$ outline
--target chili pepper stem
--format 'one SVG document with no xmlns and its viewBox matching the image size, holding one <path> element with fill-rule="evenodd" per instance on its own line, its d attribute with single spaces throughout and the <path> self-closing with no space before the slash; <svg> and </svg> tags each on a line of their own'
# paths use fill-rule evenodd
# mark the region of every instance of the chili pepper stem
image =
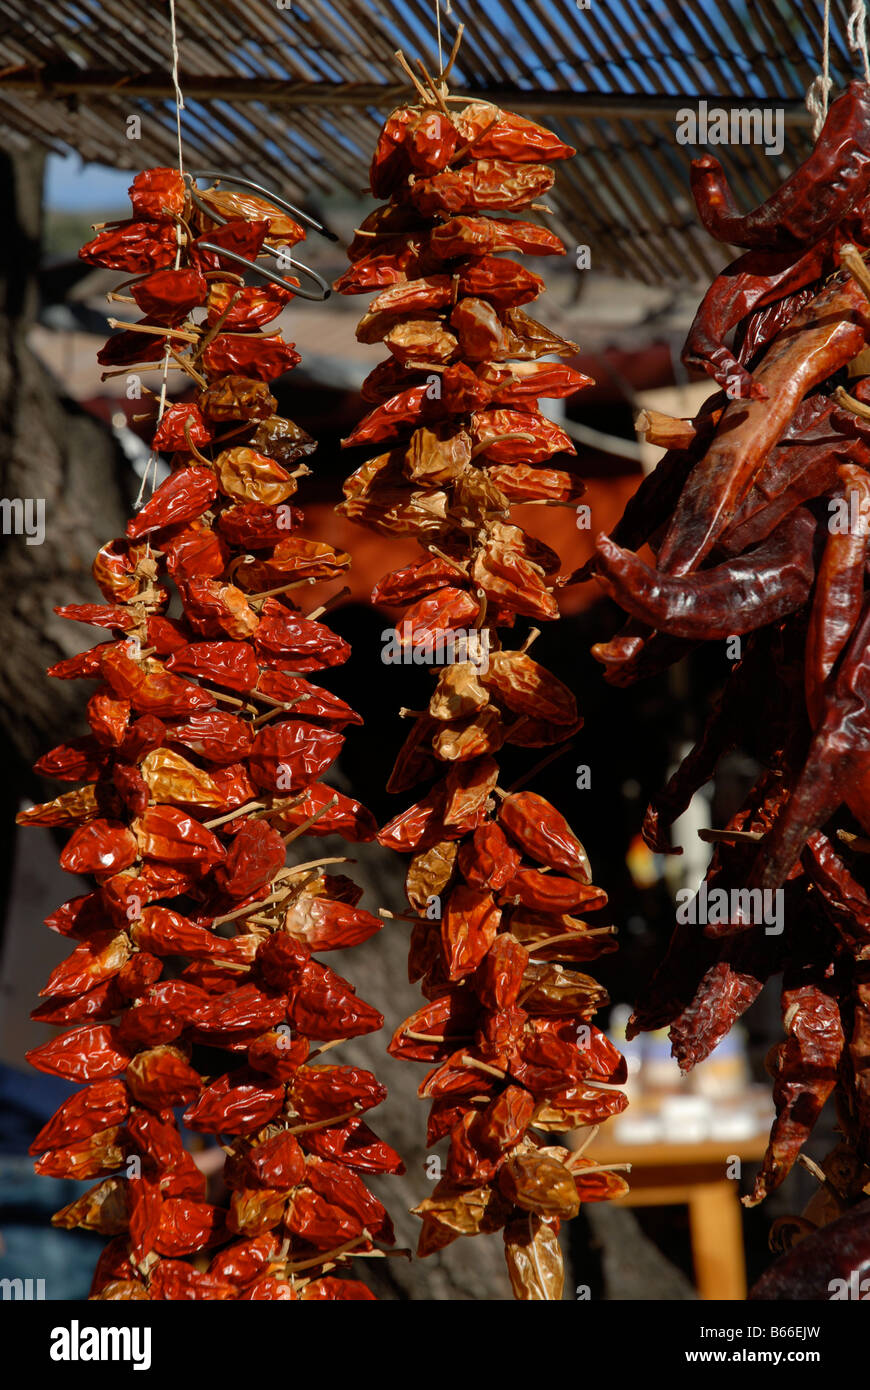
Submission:
<svg viewBox="0 0 870 1390">
<path fill-rule="evenodd" d="M 378 1249 L 374 1249 L 370 1251 L 360 1250 L 354 1256 L 355 1259 L 379 1258 L 404 1258 L 410 1261 L 413 1259 L 413 1252 L 410 1248 L 404 1247 L 386 1250 Z"/>
<path fill-rule="evenodd" d="M 336 793 L 329 801 L 314 814 L 306 820 L 297 828 L 283 837 L 285 844 L 289 844 L 304 834 L 307 829 L 338 803 L 338 797 Z"/>
<path fill-rule="evenodd" d="M 252 818 L 257 819 L 267 819 L 274 814 L 280 814 L 298 805 L 304 798 L 304 793 L 301 792 L 290 798 L 284 798 L 267 806 L 261 811 L 252 812 Z"/>
<path fill-rule="evenodd" d="M 235 920 L 279 900 L 286 895 L 286 891 L 272 895 L 264 900 L 241 907 L 233 912 L 213 919 L 211 925 L 212 929 L 224 924 Z"/>
<path fill-rule="evenodd" d="M 431 98 L 422 85 L 401 50 L 396 50 L 394 56 L 399 65 L 406 74 L 421 98 L 424 105 L 429 107 L 433 104 Z"/>
<path fill-rule="evenodd" d="M 439 75 L 442 84 L 446 85 L 446 81 L 455 63 L 464 34 L 465 25 L 461 22 L 457 28 L 455 40 L 447 63 Z"/>
<path fill-rule="evenodd" d="M 256 690 L 252 692 L 257 698 L 271 706 L 276 710 L 288 710 L 307 697 L 304 693 L 295 697 L 290 701 L 281 701 L 269 696 L 262 692 Z M 259 714 L 256 718 L 263 718 Z"/>
<path fill-rule="evenodd" d="M 870 838 L 859 836 L 851 832 L 843 830 L 837 830 L 837 838 L 850 849 L 857 852 L 866 853 L 870 852 Z"/>
<path fill-rule="evenodd" d="M 454 1035 L 449 1038 L 443 1035 L 433 1035 L 421 1033 L 405 1029 L 401 1035 L 416 1041 L 437 1043 L 471 1041 L 473 1035 Z"/>
<path fill-rule="evenodd" d="M 246 595 L 249 602 L 253 604 L 259 603 L 267 598 L 276 596 L 303 587 L 309 586 L 316 581 L 312 577 L 299 580 L 293 581 L 266 591 L 262 591 L 255 593 Z"/>
<path fill-rule="evenodd" d="M 870 408 L 852 396 L 843 388 L 843 387 L 839 386 L 833 391 L 833 398 L 845 409 L 861 418 L 870 419 Z"/>
<path fill-rule="evenodd" d="M 539 771 L 566 754 L 570 749 L 574 741 L 573 736 L 551 752 L 536 764 L 516 782 L 511 785 L 507 794 L 512 794 L 524 786 L 530 781 L 535 778 Z"/>
<path fill-rule="evenodd" d="M 429 552 L 463 574 L 467 573 L 467 568 L 466 564 L 450 556 L 433 544 L 429 544 L 427 548 Z"/>
<path fill-rule="evenodd" d="M 128 375 L 133 371 L 138 373 L 146 371 L 163 371 L 163 366 L 162 360 L 155 363 L 129 364 L 121 368 L 105 371 L 100 374 L 100 380 L 104 381 L 119 376 Z M 175 363 L 169 363 L 166 370 L 183 370 Z M 151 417 L 143 415 L 133 417 L 134 420 L 143 420 Z M 148 387 L 143 384 L 143 389 L 154 395 Z"/>
<path fill-rule="evenodd" d="M 293 1135 L 311 1132 L 343 1123 L 349 1119 L 355 1118 L 362 1112 L 356 1107 L 344 1113 L 321 1120 L 287 1128 L 283 1130 L 285 1134 Z"/>
<path fill-rule="evenodd" d="M 597 1124 L 590 1127 L 584 1138 L 574 1151 L 579 1155 L 582 1155 L 588 1147 L 594 1140 L 597 1136 L 600 1130 L 600 1125 Z M 581 1129 L 578 1133 L 583 1133 Z"/>
<path fill-rule="evenodd" d="M 431 919 L 421 916 L 408 913 L 395 913 L 386 909 L 378 908 L 378 915 L 389 920 L 401 920 L 416 923 L 431 921 L 438 921 L 441 919 Z"/>
<path fill-rule="evenodd" d="M 289 1263 L 284 1268 L 289 1275 L 307 1269 L 324 1265 L 328 1262 L 338 1259 L 360 1245 L 368 1242 L 370 1238 L 366 1233 L 360 1236 L 316 1257 L 304 1261 Z"/>
<path fill-rule="evenodd" d="M 351 593 L 349 586 L 345 586 L 329 598 L 326 602 L 304 616 L 310 621 L 314 621 L 320 618 L 345 596 Z"/>
<path fill-rule="evenodd" d="M 263 809 L 264 803 L 255 800 L 246 803 L 233 811 L 204 823 L 206 829 L 212 830 L 224 824 L 228 823 L 239 816 L 246 814 L 251 810 L 258 809 Z"/>
<path fill-rule="evenodd" d="M 489 449 L 495 444 L 505 441 L 518 440 L 534 443 L 536 437 L 528 432 L 510 432 L 492 436 L 474 446 L 470 456 L 472 460 Z"/>
<path fill-rule="evenodd" d="M 327 1051 L 343 1042 L 348 1040 L 343 1038 L 338 1038 L 326 1042 L 319 1045 L 319 1047 L 308 1054 L 307 1063 L 309 1063 Z"/>
<path fill-rule="evenodd" d="M 570 500 L 551 498 L 540 498 L 538 499 L 531 499 L 523 501 L 521 505 L 526 506 L 532 506 L 536 505 L 552 507 L 557 507 L 575 509 L 576 503 Z"/>
<path fill-rule="evenodd" d="M 241 709 L 247 709 L 252 713 L 258 713 L 256 708 L 237 698 L 201 684 L 201 688 L 206 691 L 217 699 Z"/>
<path fill-rule="evenodd" d="M 212 444 L 215 449 L 220 450 L 227 441 L 236 437 L 240 434 L 247 432 L 250 428 L 250 422 L 242 422 L 241 424 L 223 434 L 214 438 Z"/>
<path fill-rule="evenodd" d="M 193 360 L 198 360 L 202 355 L 205 349 L 219 333 L 227 317 L 242 295 L 243 286 L 235 291 L 216 321 L 200 340 L 198 347 L 193 355 Z"/>
<path fill-rule="evenodd" d="M 704 828 L 698 830 L 698 838 L 707 843 L 729 842 L 740 843 L 751 843 L 763 840 L 765 832 L 761 831 L 753 831 L 733 830 L 726 827 L 722 829 Z"/>
<path fill-rule="evenodd" d="M 274 708 L 267 710 L 250 721 L 251 727 L 256 728 L 260 727 L 270 720 L 286 712 L 286 708 L 282 705 L 279 705 Z"/>
<path fill-rule="evenodd" d="M 332 856 L 320 858 L 300 864 L 289 866 L 280 872 L 277 877 L 289 877 L 301 872 L 306 872 L 312 869 L 331 864 L 350 863 L 357 863 L 355 859 L 345 856 Z"/>
<path fill-rule="evenodd" d="M 175 328 L 166 328 L 154 325 L 138 324 L 112 318 L 108 318 L 106 321 L 110 327 L 160 337 L 176 337 L 191 343 L 196 343 L 199 339 L 199 333 Z"/>
<path fill-rule="evenodd" d="M 833 1199 L 839 1210 L 845 1210 L 846 1205 L 841 1196 L 821 1167 L 806 1153 L 802 1152 L 797 1155 L 797 1163 L 810 1173 L 825 1190 L 828 1195 Z"/>
<path fill-rule="evenodd" d="M 576 941 L 600 935 L 616 935 L 616 926 L 611 926 L 593 928 L 580 932 L 569 932 L 550 938 L 541 938 L 532 942 L 524 943 L 527 951 L 531 952 L 542 947 L 548 947 L 569 940 Z"/>
<path fill-rule="evenodd" d="M 456 150 L 448 163 L 452 165 L 462 158 L 487 134 L 498 124 L 499 115 L 498 113 L 489 121 L 490 122 L 474 135 L 474 137 Z"/>
<path fill-rule="evenodd" d="M 256 716 L 251 722 L 251 727 L 256 727 L 260 725 L 282 713 L 288 712 L 297 704 L 306 698 L 306 694 L 302 694 L 289 701 L 282 702 L 276 700 L 272 702 L 274 707 Z M 264 700 L 271 699 L 258 692 L 259 697 Z"/>
<path fill-rule="evenodd" d="M 840 261 L 864 293 L 866 297 L 870 300 L 870 270 L 855 245 L 847 244 L 841 247 L 839 255 Z"/>
<path fill-rule="evenodd" d="M 189 364 L 186 359 L 173 348 L 169 345 L 168 350 L 176 365 L 184 371 L 199 385 L 201 389 L 205 389 L 208 384 L 205 378 L 192 367 Z"/>
<path fill-rule="evenodd" d="M 507 1075 L 505 1071 L 470 1057 L 464 1053 L 460 1059 L 461 1064 L 481 1071 L 501 1080 L 505 1080 Z"/>
<path fill-rule="evenodd" d="M 191 421 L 189 417 L 185 420 L 184 427 L 184 433 L 189 452 L 202 463 L 206 465 L 210 468 L 214 466 L 211 460 L 201 453 L 192 440 L 191 427 Z M 204 384 L 204 379 L 200 378 Z"/>
<path fill-rule="evenodd" d="M 421 59 L 417 58 L 416 63 L 425 81 L 431 89 L 436 102 L 441 108 L 445 115 L 449 115 L 444 104 L 443 95 L 439 88 L 428 72 Z"/>
<path fill-rule="evenodd" d="M 479 609 L 473 625 L 476 630 L 480 630 L 484 625 L 487 612 L 488 601 L 486 591 L 482 588 L 476 588 L 476 596 L 479 601 Z"/>
</svg>

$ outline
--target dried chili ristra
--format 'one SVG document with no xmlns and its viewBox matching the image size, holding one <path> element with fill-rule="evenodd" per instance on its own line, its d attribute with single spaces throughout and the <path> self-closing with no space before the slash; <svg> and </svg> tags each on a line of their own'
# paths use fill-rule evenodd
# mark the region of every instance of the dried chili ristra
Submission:
<svg viewBox="0 0 870 1390">
<path fill-rule="evenodd" d="M 482 212 L 524 208 L 553 182 L 548 162 L 574 153 L 555 134 L 485 103 L 462 108 L 402 107 L 387 119 L 371 166 L 372 191 L 392 201 L 368 217 L 350 249 L 351 269 L 335 283 L 345 293 L 380 290 L 357 328 L 361 342 L 384 342 L 391 355 L 367 377 L 362 396 L 374 407 L 344 443 L 382 446 L 345 484 L 344 514 L 382 533 L 414 536 L 425 549 L 423 558 L 380 580 L 373 601 L 406 606 L 398 639 L 416 661 L 459 632 L 487 647 L 482 661 L 472 645 L 441 669 L 428 707 L 416 715 L 387 787 L 417 798 L 379 831 L 379 843 L 413 855 L 405 884 L 413 919 L 408 971 L 429 1001 L 397 1029 L 389 1049 L 394 1056 L 430 1064 L 419 1094 L 432 1102 L 428 1142 L 451 1137 L 445 1175 L 421 1206 L 420 1255 L 442 1249 L 459 1236 L 503 1231 L 514 1292 L 518 1298 L 559 1298 L 562 1286 L 557 1223 L 576 1214 L 581 1202 L 616 1192 L 568 1165 L 568 1151 L 549 1148 L 548 1132 L 596 1122 L 625 1107 L 623 1059 L 589 1020 L 607 996 L 578 966 L 614 949 L 613 929 L 585 920 L 606 905 L 607 895 L 594 886 L 584 847 L 558 809 L 532 791 L 501 792 L 495 756 L 506 741 L 535 747 L 567 741 L 582 725 L 573 693 L 523 650 L 503 648 L 499 635 L 520 615 L 549 621 L 559 615 L 553 588 L 560 558 L 509 520 L 512 503 L 538 499 L 571 502 L 583 484 L 552 456 L 576 452 L 567 434 L 537 410 L 540 397 L 569 395 L 590 382 L 574 369 L 537 358 L 577 351 L 522 312 L 543 284 L 493 252 L 562 250 L 550 232 Z"/>
<path fill-rule="evenodd" d="M 752 632 L 697 743 L 647 810 L 642 833 L 653 850 L 670 852 L 670 826 L 735 748 L 755 761 L 759 772 L 743 804 L 714 835 L 715 846 L 702 888 L 709 908 L 705 922 L 679 921 L 665 957 L 636 1006 L 629 1033 L 669 1025 L 674 1053 L 686 1071 L 708 1054 L 776 972 L 782 971 L 784 1040 L 769 1057 L 777 1115 L 761 1171 L 745 1202 L 753 1206 L 785 1180 L 829 1096 L 834 1094 L 842 1145 L 823 1167 L 838 1205 L 863 1201 L 870 1164 L 866 1072 L 868 1047 L 866 967 L 870 922 L 866 859 L 870 819 L 868 519 L 870 460 L 865 351 L 870 323 L 870 278 L 866 266 L 870 85 L 853 82 L 831 107 L 812 154 L 764 204 L 746 215 L 738 213 L 717 162 L 707 155 L 694 163 L 692 185 L 702 222 L 719 239 L 751 249 L 713 283 L 690 331 L 683 360 L 713 376 L 733 399 L 714 397 L 696 421 L 654 426 L 674 447 L 640 490 L 611 539 L 599 538 L 596 559 L 577 579 L 596 573 L 630 618 L 620 635 L 594 650 L 614 683 L 628 683 L 679 658 L 689 641 L 721 641 Z M 629 552 L 652 540 L 654 566 Z M 825 1204 L 813 1203 L 806 1218 L 826 1220 Z"/>
<path fill-rule="evenodd" d="M 369 1298 L 359 1281 L 324 1275 L 359 1251 L 393 1243 L 392 1225 L 361 1174 L 401 1171 L 401 1161 L 359 1119 L 386 1095 L 372 1074 L 314 1060 L 315 1048 L 379 1029 L 383 1017 L 316 956 L 366 940 L 382 923 L 358 906 L 360 890 L 320 865 L 286 866 L 287 842 L 304 833 L 373 839 L 376 827 L 366 808 L 323 783 L 343 743 L 342 728 L 361 721 L 349 706 L 302 675 L 347 659 L 348 645 L 296 608 L 285 589 L 300 577 L 340 575 L 351 557 L 295 533 L 302 516 L 284 505 L 298 487 L 293 463 L 315 447 L 304 430 L 277 415 L 267 383 L 300 360 L 291 345 L 257 332 L 290 298 L 280 287 L 238 289 L 229 260 L 199 245 L 204 240 L 255 256 L 265 243 L 300 239 L 303 230 L 263 199 L 205 190 L 214 220 L 193 203 L 178 171 L 158 168 L 138 176 L 130 192 L 135 218 L 100 234 L 84 258 L 134 273 L 131 295 L 157 332 L 111 338 L 106 353 L 160 366 L 167 344 L 198 381 L 198 399 L 173 402 L 154 423 L 154 448 L 172 451 L 171 474 L 95 561 L 94 576 L 106 603 L 65 606 L 61 616 L 107 628 L 116 638 L 52 668 L 56 676 L 99 681 L 86 707 L 90 731 L 40 759 L 41 774 L 85 783 L 23 813 L 20 821 L 73 829 L 60 861 L 71 871 L 93 875 L 95 888 L 52 913 L 47 925 L 69 939 L 69 956 L 50 974 L 34 1017 L 65 1030 L 29 1054 L 35 1068 L 86 1086 L 64 1102 L 33 1142 L 37 1172 L 99 1182 L 53 1218 L 58 1226 L 98 1230 L 113 1238 L 96 1270 L 91 1297 L 108 1300 Z M 215 1206 L 172 1112 L 180 1106 L 188 1128 L 225 1144 L 227 1199 Z M 167 615 L 174 589 L 181 601 L 176 615 Z"/>
</svg>

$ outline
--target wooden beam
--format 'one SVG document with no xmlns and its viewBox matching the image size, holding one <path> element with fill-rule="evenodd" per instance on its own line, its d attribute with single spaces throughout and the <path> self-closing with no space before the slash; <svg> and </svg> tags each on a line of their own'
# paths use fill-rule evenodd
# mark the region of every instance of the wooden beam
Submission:
<svg viewBox="0 0 870 1390">
<path fill-rule="evenodd" d="M 408 100 L 410 90 L 406 84 L 304 82 L 278 79 L 248 78 L 231 73 L 210 75 L 184 74 L 184 95 L 194 101 L 257 102 L 280 107 L 373 107 L 388 109 Z M 671 95 L 629 95 L 559 90 L 527 91 L 519 88 L 489 87 L 483 90 L 453 89 L 451 94 L 473 100 L 483 99 L 528 115 L 644 120 L 671 123 L 680 109 L 698 107 L 698 95 L 679 93 Z M 128 73 L 106 69 L 81 70 L 70 63 L 37 67 L 24 65 L 0 71 L 0 92 L 46 97 L 111 96 L 170 102 L 175 96 L 170 78 L 163 72 Z M 782 110 L 786 127 L 810 127 L 811 117 L 800 100 L 761 99 L 753 95 L 707 95 L 707 108 Z"/>
</svg>

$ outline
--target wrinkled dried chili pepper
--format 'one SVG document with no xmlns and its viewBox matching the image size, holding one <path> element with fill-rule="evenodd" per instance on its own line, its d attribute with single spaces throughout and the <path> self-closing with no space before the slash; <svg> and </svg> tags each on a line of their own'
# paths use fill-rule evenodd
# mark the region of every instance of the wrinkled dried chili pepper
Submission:
<svg viewBox="0 0 870 1390">
<path fill-rule="evenodd" d="M 361 891 L 321 864 L 285 867 L 287 839 L 338 832 L 350 839 L 373 839 L 376 826 L 366 809 L 316 780 L 331 768 L 355 711 L 299 674 L 347 660 L 348 645 L 295 608 L 287 596 L 255 597 L 300 574 L 334 577 L 350 558 L 287 531 L 300 517 L 281 504 L 297 490 L 292 461 L 314 448 L 304 431 L 277 416 L 266 383 L 299 360 L 291 346 L 251 331 L 279 311 L 286 292 L 244 289 L 215 334 L 217 314 L 234 300 L 235 281 L 221 279 L 221 257 L 176 237 L 180 228 L 254 255 L 271 235 L 299 240 L 302 230 L 264 201 L 211 190 L 209 203 L 235 219 L 221 228 L 193 205 L 179 173 L 162 168 L 138 176 L 130 192 L 137 220 L 105 231 L 83 253 L 88 260 L 134 272 L 133 297 L 144 313 L 187 333 L 183 344 L 206 383 L 197 404 L 173 403 L 155 423 L 155 447 L 173 451 L 170 475 L 96 560 L 93 574 L 108 602 L 59 608 L 62 616 L 110 628 L 119 638 L 55 666 L 54 675 L 103 681 L 87 705 L 91 733 L 44 756 L 41 773 L 85 784 L 21 815 L 21 822 L 75 826 L 60 861 L 71 871 L 94 875 L 95 889 L 54 912 L 47 925 L 70 938 L 70 954 L 51 974 L 34 1017 L 67 1029 L 29 1054 L 34 1067 L 88 1085 L 63 1103 L 33 1142 L 37 1172 L 100 1182 L 53 1218 L 56 1225 L 97 1230 L 113 1238 L 96 1270 L 91 1296 L 98 1299 L 358 1299 L 372 1296 L 359 1281 L 319 1275 L 353 1254 L 395 1241 L 389 1218 L 358 1174 L 401 1171 L 401 1159 L 356 1118 L 386 1095 L 370 1072 L 314 1063 L 318 1047 L 380 1028 L 382 1016 L 312 954 L 362 942 L 382 925 L 357 905 Z M 187 1128 L 220 1138 L 227 1145 L 226 1204 L 214 1205 L 171 1111 L 184 1105 Z M 212 442 L 226 420 L 240 422 L 229 449 Z M 166 615 L 174 587 L 181 598 L 180 617 Z"/>
</svg>

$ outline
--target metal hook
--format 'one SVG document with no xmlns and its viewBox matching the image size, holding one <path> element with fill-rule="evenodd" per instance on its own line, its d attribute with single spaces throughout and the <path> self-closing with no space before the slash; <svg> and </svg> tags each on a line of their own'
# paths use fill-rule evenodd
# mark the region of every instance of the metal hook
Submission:
<svg viewBox="0 0 870 1390">
<path fill-rule="evenodd" d="M 331 295 L 331 287 L 316 271 L 282 251 L 265 245 L 263 251 L 308 276 L 319 288 L 319 293 L 313 293 L 284 279 L 245 257 L 208 242 L 199 241 L 199 245 L 206 249 L 211 250 L 246 267 L 254 273 L 292 291 L 294 295 L 313 301 L 322 302 Z M 300 216 L 331 239 L 338 240 L 335 234 L 326 230 L 305 214 L 252 181 L 221 174 L 217 171 L 197 170 L 185 172 L 185 177 L 188 182 L 191 199 L 198 208 L 219 225 L 226 225 L 228 219 L 201 199 L 193 184 L 193 177 L 211 177 L 239 183 L 263 193 L 274 203 Z"/>
<path fill-rule="evenodd" d="M 309 300 L 321 302 L 330 296 L 331 289 L 327 282 L 314 270 L 293 259 L 287 258 L 290 265 L 311 277 L 320 287 L 321 293 L 311 292 L 264 267 L 235 252 L 208 241 L 198 240 L 197 247 L 211 251 L 222 257 L 229 259 L 245 267 L 257 275 L 291 291 L 294 296 L 299 296 Z M 274 251 L 276 257 L 281 253 Z"/>
<path fill-rule="evenodd" d="M 266 199 L 302 221 L 330 241 L 337 242 L 340 237 L 311 216 L 258 183 L 239 176 L 227 174 L 220 171 L 207 169 L 198 169 L 186 172 L 193 178 L 211 178 L 238 185 L 262 194 Z M 214 215 L 213 210 L 209 210 L 210 215 Z"/>
</svg>

